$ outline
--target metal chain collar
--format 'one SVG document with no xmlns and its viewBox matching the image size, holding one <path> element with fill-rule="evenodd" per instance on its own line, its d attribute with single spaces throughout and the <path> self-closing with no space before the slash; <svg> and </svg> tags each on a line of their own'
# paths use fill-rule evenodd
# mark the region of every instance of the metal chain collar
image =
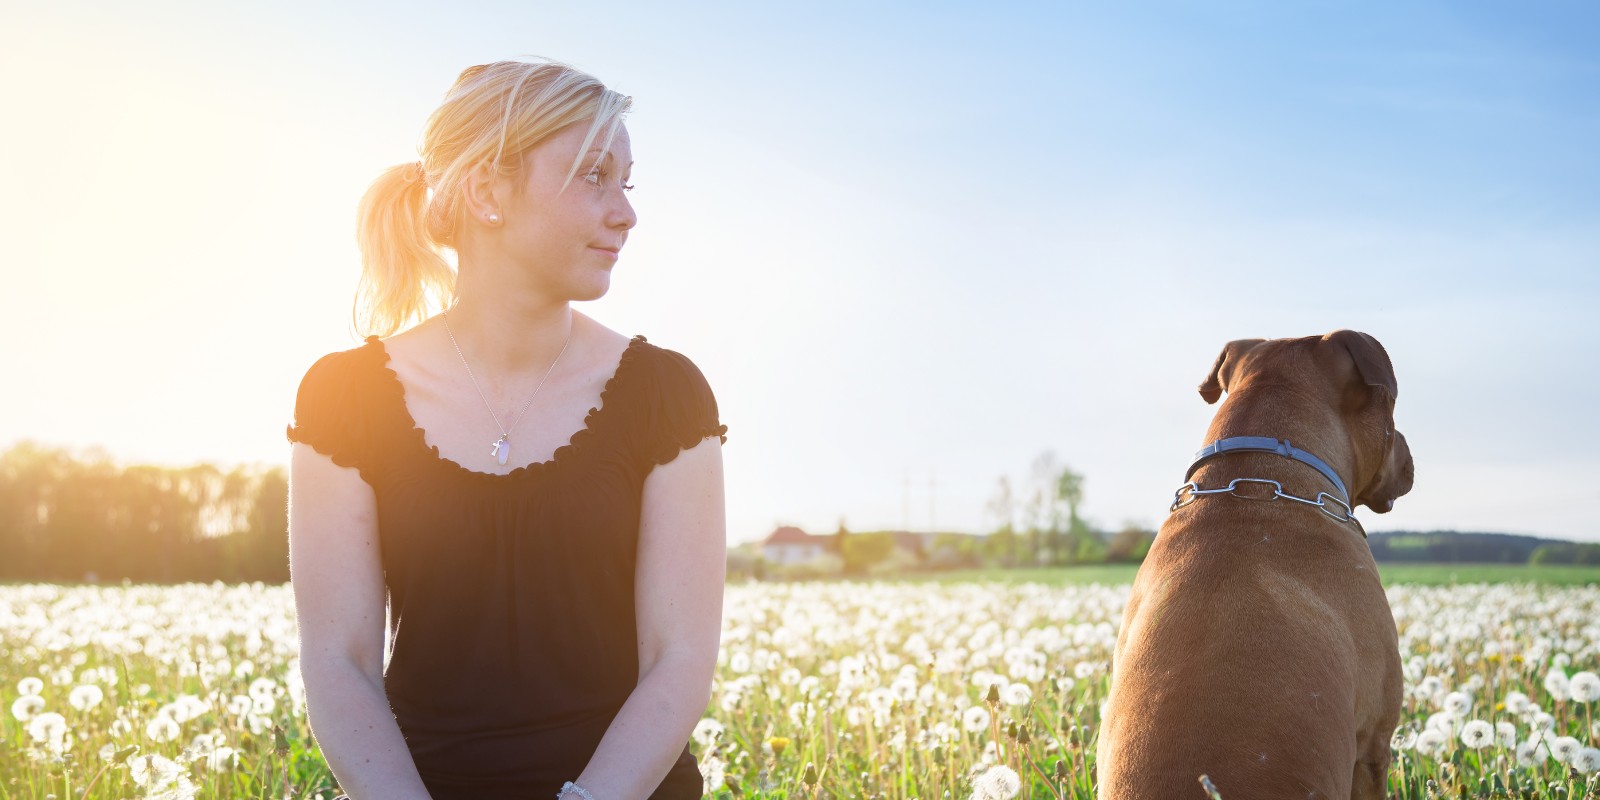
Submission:
<svg viewBox="0 0 1600 800">
<path fill-rule="evenodd" d="M 1280 498 L 1315 507 L 1331 518 L 1339 522 L 1359 524 L 1353 514 L 1351 506 L 1337 496 L 1320 491 L 1313 500 L 1286 493 L 1279 481 L 1260 478 L 1234 478 L 1224 488 L 1202 489 L 1194 482 L 1186 483 L 1175 492 L 1173 502 L 1169 509 L 1169 513 L 1193 503 L 1200 496 L 1226 494 L 1247 500 L 1271 502 Z M 1261 487 L 1256 494 L 1240 492 L 1239 488 L 1247 483 Z M 1270 494 L 1265 493 L 1268 486 L 1271 490 Z"/>
</svg>

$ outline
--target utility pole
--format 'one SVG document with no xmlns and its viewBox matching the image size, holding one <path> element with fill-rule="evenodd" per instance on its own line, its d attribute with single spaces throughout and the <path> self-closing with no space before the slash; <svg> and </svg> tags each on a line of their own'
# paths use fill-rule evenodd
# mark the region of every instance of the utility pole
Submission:
<svg viewBox="0 0 1600 800">
<path fill-rule="evenodd" d="M 909 532 L 910 503 L 910 493 L 911 481 L 909 467 L 904 471 L 903 484 L 902 522 L 901 529 Z"/>
</svg>

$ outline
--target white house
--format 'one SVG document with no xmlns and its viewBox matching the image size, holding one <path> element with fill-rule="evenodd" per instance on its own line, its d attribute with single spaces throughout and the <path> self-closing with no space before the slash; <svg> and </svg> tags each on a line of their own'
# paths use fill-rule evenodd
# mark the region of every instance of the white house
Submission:
<svg viewBox="0 0 1600 800">
<path fill-rule="evenodd" d="M 830 550 L 830 536 L 813 536 L 794 526 L 785 526 L 777 529 L 762 542 L 762 554 L 766 561 L 775 565 L 806 563 L 822 556 Z"/>
</svg>

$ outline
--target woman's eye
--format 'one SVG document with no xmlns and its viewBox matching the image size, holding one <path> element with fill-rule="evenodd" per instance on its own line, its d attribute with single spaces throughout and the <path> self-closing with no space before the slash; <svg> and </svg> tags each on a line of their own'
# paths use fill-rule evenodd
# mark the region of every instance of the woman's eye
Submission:
<svg viewBox="0 0 1600 800">
<path fill-rule="evenodd" d="M 624 191 L 631 191 L 636 187 L 632 184 L 623 184 L 622 187 Z"/>
<path fill-rule="evenodd" d="M 585 179 L 597 185 L 601 183 L 604 177 L 604 173 L 597 170 L 588 173 L 585 177 Z"/>
</svg>

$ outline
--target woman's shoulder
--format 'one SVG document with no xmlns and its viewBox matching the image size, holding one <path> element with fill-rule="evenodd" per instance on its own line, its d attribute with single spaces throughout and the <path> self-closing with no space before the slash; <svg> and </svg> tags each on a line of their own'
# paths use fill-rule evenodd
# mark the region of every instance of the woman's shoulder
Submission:
<svg viewBox="0 0 1600 800">
<path fill-rule="evenodd" d="M 726 441 L 727 426 L 720 421 L 720 411 L 711 385 L 695 362 L 680 351 L 653 343 L 640 334 L 631 340 L 621 368 L 628 370 L 631 378 L 629 382 L 638 400 L 635 417 L 644 427 L 638 434 L 647 444 L 644 456 L 653 464 L 664 464 L 672 460 L 680 450 L 693 446 L 704 438 L 713 437 Z"/>
<path fill-rule="evenodd" d="M 308 380 L 314 384 L 343 381 L 356 377 L 360 371 L 382 361 L 384 353 L 382 340 L 376 335 L 366 337 L 362 344 L 345 349 L 328 352 L 315 358 L 305 372 L 301 382 L 303 387 Z"/>
<path fill-rule="evenodd" d="M 369 337 L 362 345 L 327 353 L 317 358 L 306 371 L 298 387 L 292 421 L 285 431 L 289 441 L 306 443 L 343 466 L 360 466 L 365 463 L 369 448 L 366 432 L 375 412 L 374 403 L 384 396 L 376 387 L 382 386 L 381 376 L 384 354 L 378 337 Z"/>
<path fill-rule="evenodd" d="M 624 358 L 636 365 L 643 378 L 640 384 L 657 393 L 710 393 L 710 386 L 704 374 L 693 359 L 678 350 L 649 341 L 644 335 L 635 335 L 629 343 Z"/>
</svg>

